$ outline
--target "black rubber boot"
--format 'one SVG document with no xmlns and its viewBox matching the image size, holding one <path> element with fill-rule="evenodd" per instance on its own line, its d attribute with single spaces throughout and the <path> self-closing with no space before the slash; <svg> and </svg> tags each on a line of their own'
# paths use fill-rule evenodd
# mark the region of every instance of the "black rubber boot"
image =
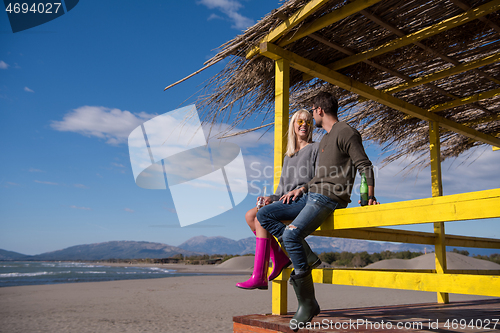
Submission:
<svg viewBox="0 0 500 333">
<path fill-rule="evenodd" d="M 308 244 L 305 240 L 302 240 L 302 244 L 303 246 L 307 257 L 307 261 L 311 270 L 315 268 L 321 264 L 322 262 L 318 256 L 312 251 Z"/>
<path fill-rule="evenodd" d="M 310 269 L 307 271 L 295 276 L 295 271 L 291 272 L 290 280 L 296 295 L 298 302 L 298 308 L 290 323 L 290 328 L 295 331 L 299 328 L 305 327 L 306 323 L 311 321 L 313 317 L 320 313 L 320 308 L 315 298 L 314 286 Z"/>
<path fill-rule="evenodd" d="M 318 256 L 312 251 L 307 242 L 303 239 L 302 244 L 306 254 L 308 264 L 311 270 L 315 268 L 321 264 L 322 262 Z M 283 241 L 281 237 L 280 238 L 279 236 L 278 241 L 281 247 L 288 257 L 289 257 L 288 253 L 285 251 L 285 247 L 283 243 Z"/>
</svg>

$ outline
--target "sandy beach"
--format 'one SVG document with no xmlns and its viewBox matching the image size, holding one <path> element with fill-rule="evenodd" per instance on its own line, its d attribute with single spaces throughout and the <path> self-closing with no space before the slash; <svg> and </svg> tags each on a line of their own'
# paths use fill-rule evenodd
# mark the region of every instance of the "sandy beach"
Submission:
<svg viewBox="0 0 500 333">
<path fill-rule="evenodd" d="M 240 267 L 178 265 L 177 269 L 195 273 L 216 273 L 229 275 L 198 275 L 183 277 L 102 282 L 28 286 L 0 288 L 0 332 L 10 333 L 43 332 L 79 333 L 89 332 L 232 332 L 232 317 L 238 315 L 271 313 L 271 290 L 244 290 L 236 288 L 235 283 L 248 279 L 250 271 L 242 273 Z M 436 293 L 331 285 L 315 284 L 317 299 L 323 309 L 332 309 L 371 306 L 436 302 Z M 295 311 L 297 304 L 292 288 L 288 288 L 288 311 Z M 451 301 L 479 299 L 486 299 L 487 297 L 459 295 L 450 295 Z M 161 265 L 172 268 L 176 265 Z"/>
</svg>

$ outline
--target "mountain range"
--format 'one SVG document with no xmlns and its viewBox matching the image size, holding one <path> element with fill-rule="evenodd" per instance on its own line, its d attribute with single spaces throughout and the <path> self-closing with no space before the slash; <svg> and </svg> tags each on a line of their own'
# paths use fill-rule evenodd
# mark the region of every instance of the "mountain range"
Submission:
<svg viewBox="0 0 500 333">
<path fill-rule="evenodd" d="M 124 241 L 112 241 L 108 242 L 73 246 L 65 249 L 53 251 L 31 256 L 9 251 L 0 250 L 0 260 L 38 260 L 42 261 L 46 260 L 50 261 L 65 260 L 95 260 L 118 259 L 132 259 L 155 258 L 165 258 L 173 256 L 180 253 L 187 256 L 194 255 L 202 255 L 203 253 L 186 250 L 165 244 L 148 242 Z"/>
<path fill-rule="evenodd" d="M 60 260 L 95 260 L 118 259 L 169 258 L 179 253 L 185 256 L 209 254 L 222 254 L 243 255 L 255 252 L 255 237 L 249 237 L 238 241 L 219 236 L 212 237 L 198 236 L 190 239 L 176 247 L 161 243 L 130 241 L 117 241 L 73 246 L 64 249 L 31 256 L 19 253 L 0 249 L 0 261 L 11 260 L 47 260 L 51 261 Z M 360 240 L 312 236 L 306 239 L 315 253 L 330 252 L 361 252 L 365 251 L 369 253 L 380 252 L 387 250 L 394 252 L 402 251 L 423 252 L 430 252 L 434 250 L 433 246 L 427 245 L 409 244 L 382 242 L 375 242 Z M 487 255 L 500 252 L 494 249 L 471 249 L 467 249 L 472 254 Z"/>
</svg>

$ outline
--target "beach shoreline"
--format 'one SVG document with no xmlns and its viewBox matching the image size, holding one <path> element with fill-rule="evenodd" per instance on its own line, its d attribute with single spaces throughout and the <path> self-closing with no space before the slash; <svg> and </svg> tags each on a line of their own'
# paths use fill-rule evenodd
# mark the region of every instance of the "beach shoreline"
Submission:
<svg viewBox="0 0 500 333">
<path fill-rule="evenodd" d="M 173 264 L 151 263 L 112 263 L 104 262 L 95 261 L 91 262 L 83 262 L 87 264 L 115 267 L 153 267 L 165 269 L 170 270 L 174 270 L 178 273 L 187 273 L 210 274 L 221 274 L 240 275 L 251 274 L 252 271 L 251 268 L 224 268 L 219 266 L 222 264 L 213 265 L 209 264 L 205 265 L 185 264 Z"/>
<path fill-rule="evenodd" d="M 268 290 L 245 290 L 234 287 L 236 283 L 246 280 L 250 274 L 240 275 L 205 275 L 183 276 L 153 279 L 109 281 L 9 287 L 0 288 L 0 332 L 12 333 L 39 332 L 63 333 L 110 332 L 232 332 L 232 317 L 251 314 L 269 314 L 271 310 L 272 293 L 270 282 Z M 332 309 L 436 302 L 436 293 L 335 285 L 315 284 L 317 299 L 323 310 Z M 451 301 L 490 299 L 491 297 L 460 295 L 450 295 Z M 296 310 L 297 304 L 292 288 L 288 288 L 288 309 L 291 313 Z"/>
</svg>

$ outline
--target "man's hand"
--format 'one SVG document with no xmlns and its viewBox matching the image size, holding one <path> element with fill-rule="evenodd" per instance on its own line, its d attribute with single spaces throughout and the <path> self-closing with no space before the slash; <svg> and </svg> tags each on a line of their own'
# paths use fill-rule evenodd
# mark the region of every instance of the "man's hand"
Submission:
<svg viewBox="0 0 500 333">
<path fill-rule="evenodd" d="M 305 191 L 305 189 L 304 188 L 300 188 L 291 191 L 281 197 L 279 200 L 283 202 L 288 204 L 290 202 L 290 198 L 293 201 L 295 201 L 295 199 L 300 197 Z"/>
<path fill-rule="evenodd" d="M 381 204 L 375 199 L 377 198 L 371 198 L 368 200 L 368 204 L 366 205 L 377 205 Z M 358 199 L 358 204 L 361 205 L 361 201 L 359 200 Z"/>
</svg>

